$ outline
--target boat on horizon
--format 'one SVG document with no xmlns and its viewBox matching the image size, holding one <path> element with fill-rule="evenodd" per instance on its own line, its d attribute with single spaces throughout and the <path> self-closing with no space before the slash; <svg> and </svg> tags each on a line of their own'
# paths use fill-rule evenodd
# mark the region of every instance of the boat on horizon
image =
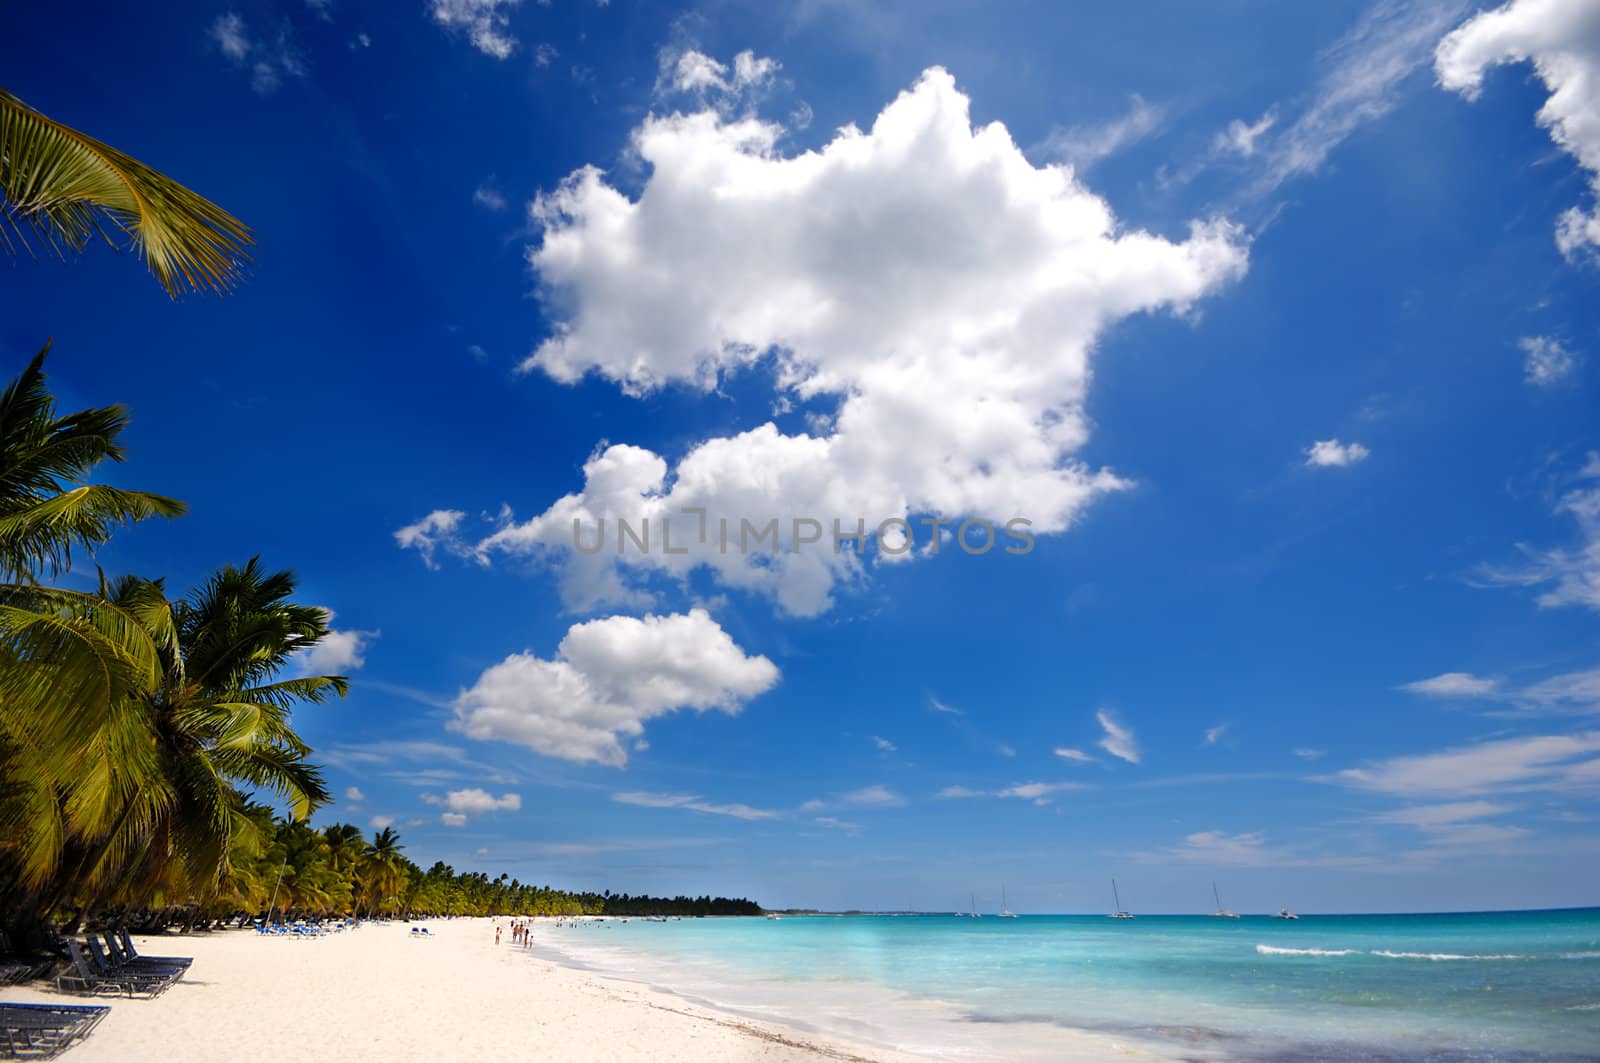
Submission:
<svg viewBox="0 0 1600 1063">
<path fill-rule="evenodd" d="M 998 914 L 1000 918 L 1017 918 L 1017 914 L 1009 910 L 1005 888 L 1002 883 L 1002 908 Z"/>
<path fill-rule="evenodd" d="M 1212 914 L 1213 917 L 1238 919 L 1239 915 L 1225 908 L 1221 903 L 1216 884 L 1217 883 L 1213 882 L 1213 889 L 1214 899 L 1217 905 L 1217 909 Z"/>
<path fill-rule="evenodd" d="M 1285 920 L 1298 920 L 1300 917 L 1286 908 L 1281 908 L 1274 918 Z"/>
<path fill-rule="evenodd" d="M 1121 907 L 1120 898 L 1114 877 L 1112 880 L 1115 904 L 1115 908 L 1114 912 L 1110 914 L 1109 918 L 1131 920 L 1135 918 L 1135 916 Z"/>
<path fill-rule="evenodd" d="M 971 906 L 970 917 L 974 919 L 978 919 L 982 917 L 977 913 L 975 903 L 975 893 L 971 897 Z"/>
</svg>

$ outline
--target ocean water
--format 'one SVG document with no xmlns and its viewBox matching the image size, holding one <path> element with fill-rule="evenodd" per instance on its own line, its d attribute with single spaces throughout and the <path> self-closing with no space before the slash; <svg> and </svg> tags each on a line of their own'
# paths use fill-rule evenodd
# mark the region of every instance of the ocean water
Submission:
<svg viewBox="0 0 1600 1063">
<path fill-rule="evenodd" d="M 1030 916 L 973 920 L 945 915 L 610 921 L 574 927 L 541 926 L 536 936 L 540 951 L 605 973 L 649 983 L 733 1012 L 951 1059 L 1052 1059 L 1066 1053 L 1071 1029 L 1092 1030 L 1124 1043 L 1146 1042 L 1193 1059 L 1600 1060 L 1600 908 L 1573 911 L 1418 915 L 1306 916 L 1291 922 L 1264 917 L 1146 916 L 1123 922 L 1099 916 Z"/>
</svg>

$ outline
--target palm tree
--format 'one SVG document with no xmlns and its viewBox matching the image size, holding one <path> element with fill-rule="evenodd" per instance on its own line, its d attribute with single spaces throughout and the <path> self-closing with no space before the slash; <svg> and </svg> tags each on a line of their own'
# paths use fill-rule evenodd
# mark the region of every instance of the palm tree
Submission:
<svg viewBox="0 0 1600 1063">
<path fill-rule="evenodd" d="M 81 251 L 96 234 L 115 246 L 113 231 L 125 235 L 169 294 L 175 297 L 184 290 L 227 292 L 238 280 L 253 240 L 249 229 L 226 211 L 136 159 L 41 114 L 0 87 L 0 245 L 13 254 L 29 246 L 25 229 L 57 254 Z"/>
<path fill-rule="evenodd" d="M 346 693 L 349 681 L 337 675 L 277 679 L 293 654 L 314 645 L 328 634 L 327 611 L 291 602 L 295 584 L 292 572 L 269 573 L 254 557 L 242 568 L 227 566 L 171 609 L 169 652 L 163 655 L 164 673 L 159 688 L 140 698 L 145 724 L 158 753 L 154 772 L 136 783 L 122 831 L 109 848 L 144 854 L 120 878 L 119 889 L 140 900 L 155 889 L 202 898 L 215 893 L 227 871 L 231 839 L 244 809 L 244 791 L 271 793 L 288 802 L 293 820 L 303 820 L 329 797 L 319 770 L 307 761 L 310 749 L 291 728 L 290 712 L 298 703 L 318 703 Z M 160 595 L 160 582 L 126 578 L 104 592 L 109 602 L 129 608 Z"/>
<path fill-rule="evenodd" d="M 94 549 L 117 527 L 150 517 L 183 514 L 183 504 L 163 496 L 83 482 L 101 462 L 124 457 L 117 439 L 128 421 L 120 406 L 99 407 L 60 416 L 44 382 L 43 364 L 48 345 L 0 395 L 0 892 L 37 901 L 39 888 L 57 871 L 68 839 L 90 835 L 107 827 L 97 808 L 71 799 L 66 785 L 117 763 L 136 771 L 149 766 L 151 755 L 127 716 L 131 700 L 156 688 L 161 672 L 162 604 L 129 601 L 124 609 L 95 595 L 38 585 L 41 570 L 53 575 L 70 566 L 74 547 Z"/>
<path fill-rule="evenodd" d="M 399 834 L 391 827 L 384 827 L 374 835 L 363 860 L 362 890 L 368 901 L 370 910 L 374 910 L 399 896 L 406 881 L 409 862 L 402 854 L 404 846 L 399 844 Z"/>
<path fill-rule="evenodd" d="M 117 439 L 128 423 L 127 413 L 120 405 L 92 408 L 59 416 L 42 368 L 50 347 L 49 342 L 0 396 L 0 580 L 29 580 L 42 569 L 54 576 L 70 566 L 73 546 L 92 548 L 105 542 L 115 528 L 154 516 L 177 517 L 187 511 L 183 503 L 164 496 L 84 482 L 97 465 L 105 461 L 121 462 L 125 455 Z"/>
</svg>

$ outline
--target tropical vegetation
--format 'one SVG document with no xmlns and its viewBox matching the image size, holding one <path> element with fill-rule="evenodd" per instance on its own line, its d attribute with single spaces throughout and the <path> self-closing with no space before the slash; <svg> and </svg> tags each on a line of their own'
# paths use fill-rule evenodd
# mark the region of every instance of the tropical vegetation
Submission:
<svg viewBox="0 0 1600 1063">
<path fill-rule="evenodd" d="M 0 88 L 0 247 L 13 255 L 33 248 L 28 236 L 59 256 L 82 251 L 97 235 L 114 247 L 120 234 L 142 258 L 164 288 L 173 296 L 189 290 L 227 291 L 239 281 L 253 240 L 250 230 L 231 214 L 139 160 L 40 113 L 7 90 Z"/>
<path fill-rule="evenodd" d="M 570 893 L 434 864 L 425 872 L 407 858 L 397 832 L 385 826 L 368 839 L 354 824 L 312 829 L 308 818 L 330 798 L 321 772 L 292 724 L 293 710 L 345 695 L 344 676 L 304 674 L 305 652 L 330 634 L 327 611 L 295 601 L 296 578 L 253 559 L 222 568 L 181 596 L 170 593 L 163 579 L 86 573 L 83 561 L 120 529 L 147 519 L 178 517 L 185 507 L 169 497 L 89 482 L 103 463 L 121 461 L 126 412 L 116 405 L 61 414 L 46 387 L 43 350 L 0 395 L 0 917 L 13 941 L 41 940 L 52 926 L 101 917 L 194 923 L 240 914 L 755 914 L 760 908 L 747 900 Z M 69 575 L 94 585 L 92 591 L 53 585 Z"/>
</svg>

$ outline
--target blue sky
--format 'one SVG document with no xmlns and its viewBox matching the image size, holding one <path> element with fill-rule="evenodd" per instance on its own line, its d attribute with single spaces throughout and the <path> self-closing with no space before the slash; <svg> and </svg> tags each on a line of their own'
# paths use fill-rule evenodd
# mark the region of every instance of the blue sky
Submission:
<svg viewBox="0 0 1600 1063">
<path fill-rule="evenodd" d="M 1452 1 L 1066 10 L 1055 4 L 694 5 L 486 0 L 176 2 L 145 12 L 86 4 L 28 12 L 1 44 L 8 89 L 176 176 L 249 222 L 260 241 L 249 281 L 231 297 L 169 300 L 126 254 L 9 265 L 0 328 L 9 373 L 52 336 L 51 382 L 66 403 L 126 402 L 135 418 L 119 481 L 185 498 L 193 515 L 119 536 L 100 563 L 185 584 L 253 553 L 294 570 L 340 632 L 308 665 L 354 676 L 348 700 L 297 717 L 342 798 L 318 818 L 400 826 L 412 857 L 572 887 L 750 895 L 772 906 L 996 908 L 1001 881 L 1018 911 L 1100 911 L 1114 873 L 1134 911 L 1200 911 L 1215 879 L 1235 909 L 1394 910 L 1592 904 L 1600 867 L 1600 624 L 1600 271 L 1600 114 L 1580 79 L 1600 77 L 1600 4 L 1521 0 L 1485 16 Z M 794 519 L 909 520 L 910 554 L 792 546 Z M 785 528 L 782 554 L 661 551 L 694 538 L 686 508 Z M 929 518 L 1031 521 L 1030 553 L 929 551 Z M 652 552 L 577 554 L 571 526 L 620 517 L 654 524 Z"/>
</svg>

